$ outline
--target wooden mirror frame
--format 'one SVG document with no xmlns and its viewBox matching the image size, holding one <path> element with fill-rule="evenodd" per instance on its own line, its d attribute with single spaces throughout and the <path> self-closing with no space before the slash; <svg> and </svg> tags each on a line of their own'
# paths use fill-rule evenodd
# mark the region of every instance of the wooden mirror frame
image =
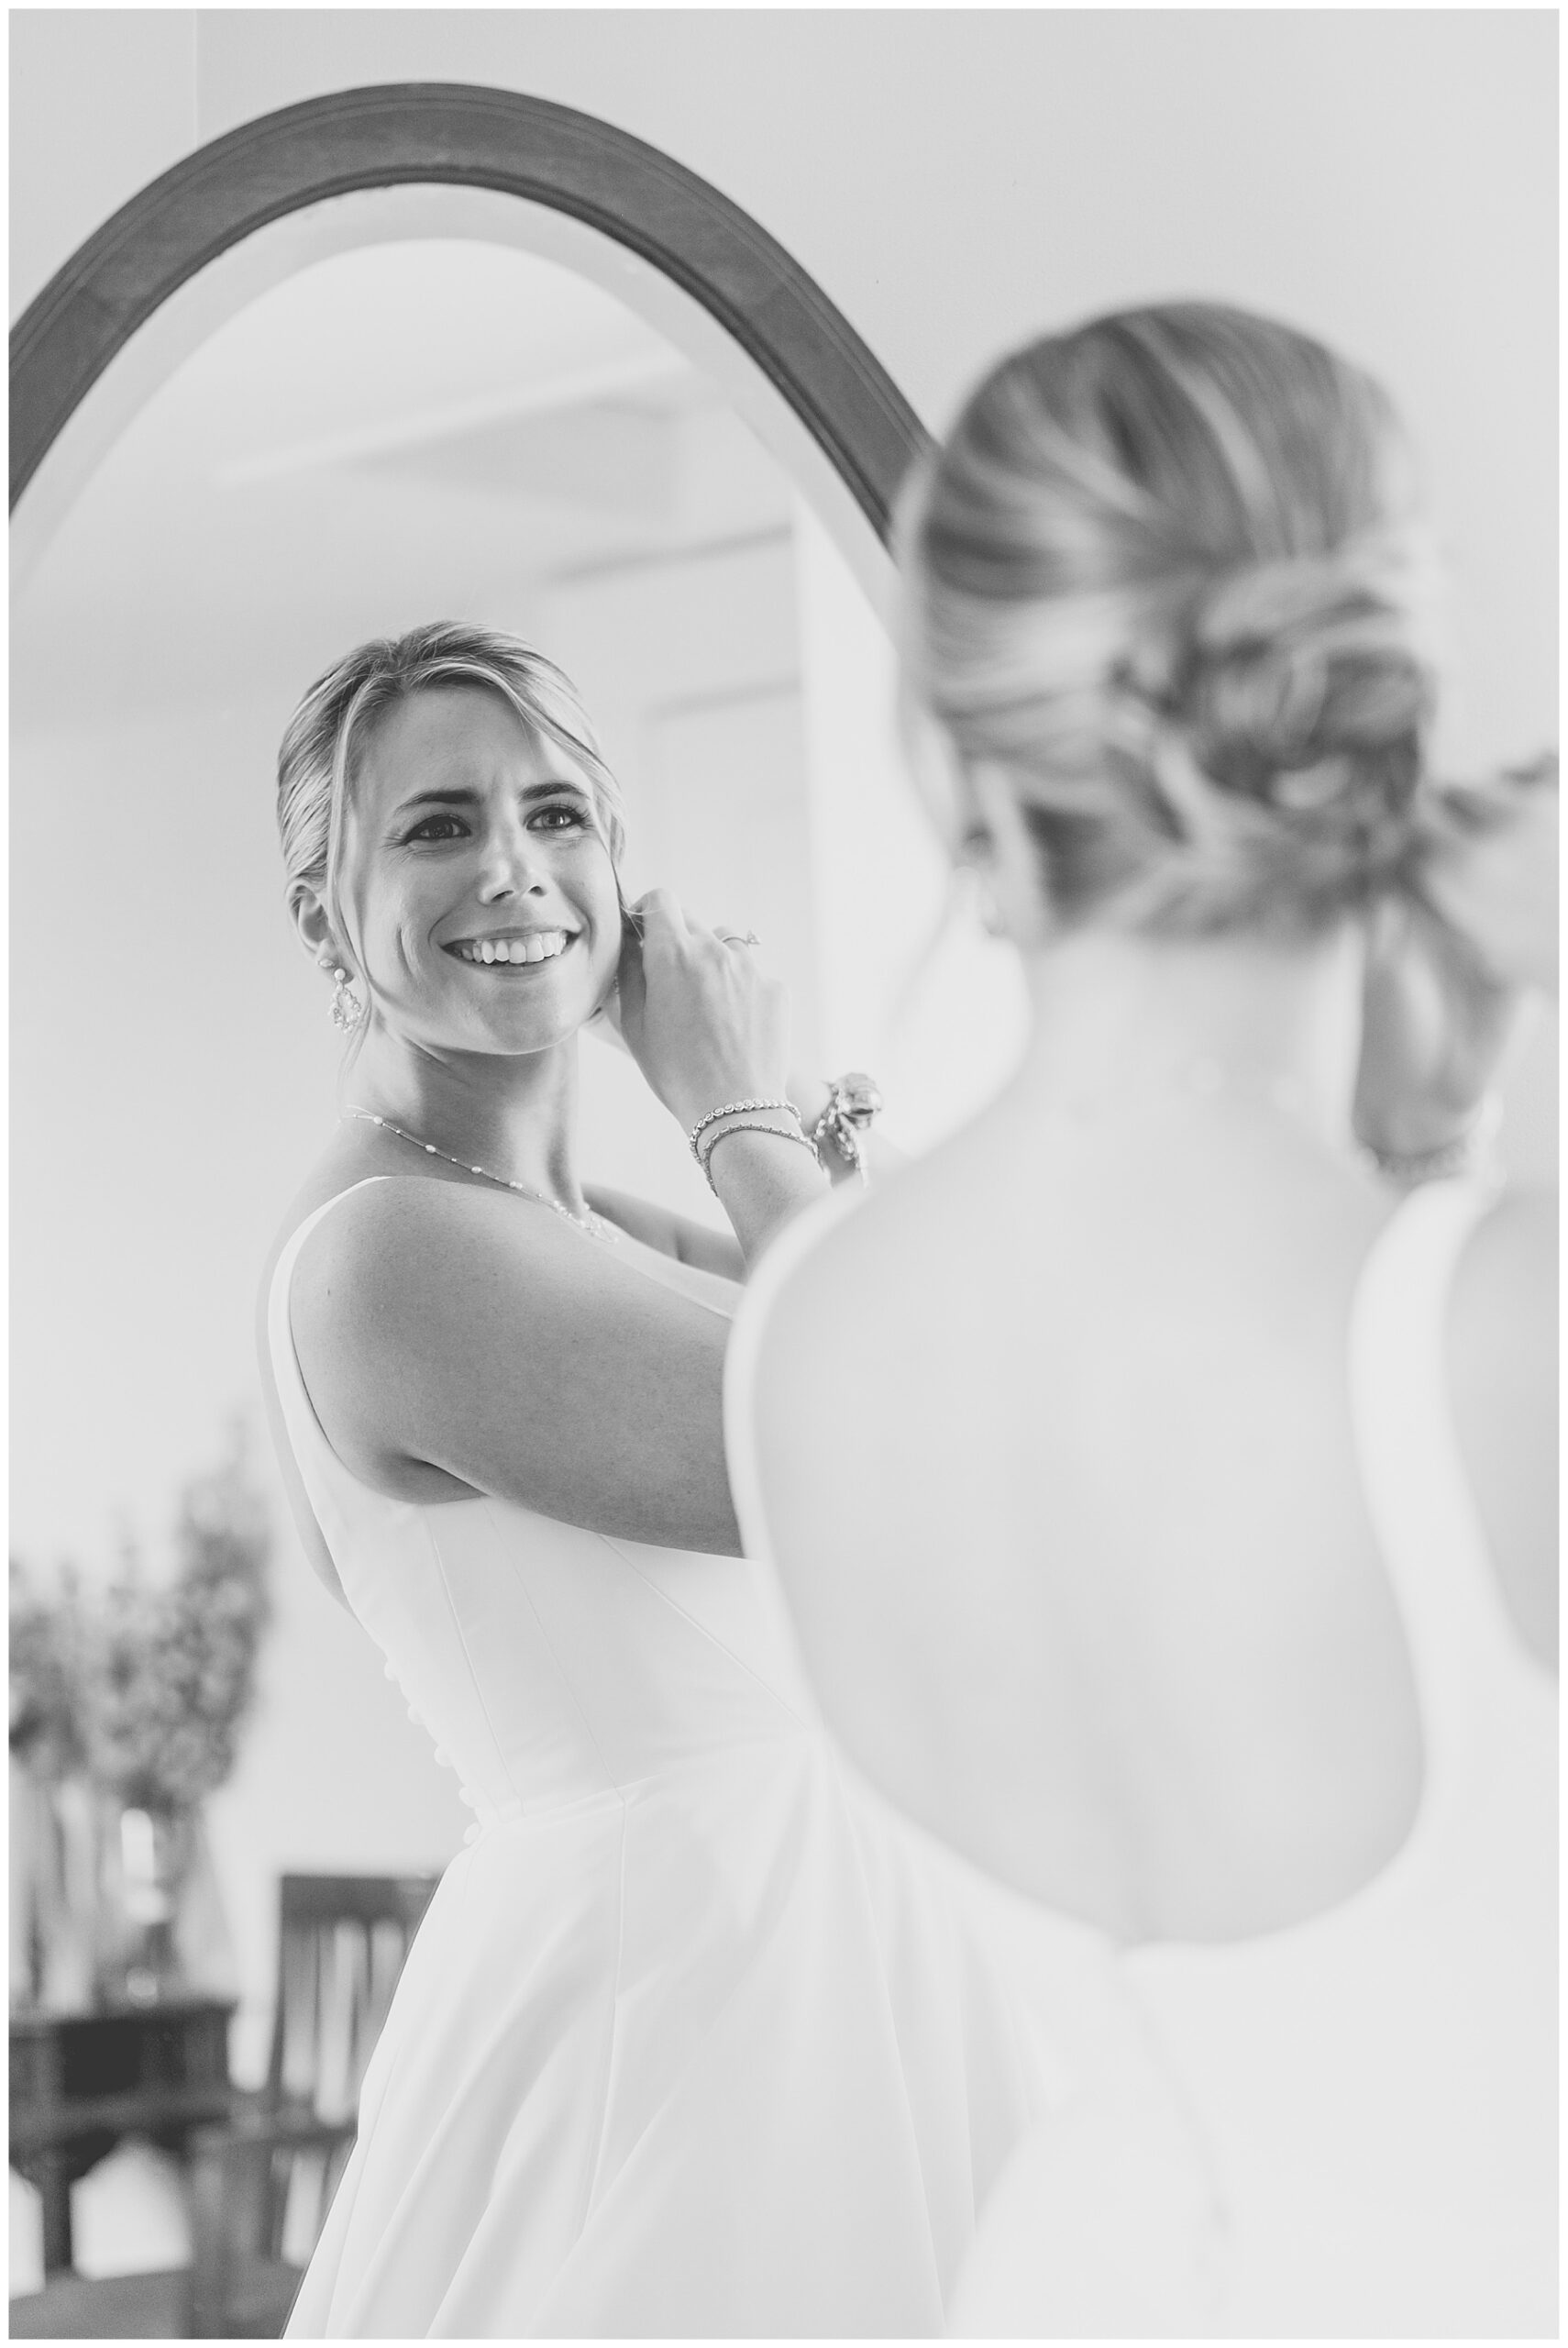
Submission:
<svg viewBox="0 0 1568 2348">
<path fill-rule="evenodd" d="M 308 100 L 259 118 L 199 149 L 140 191 L 78 249 L 26 310 L 11 334 L 10 504 L 13 509 L 80 403 L 122 349 L 170 296 L 219 256 L 275 219 L 350 192 L 417 183 L 458 184 L 499 191 L 569 215 L 638 255 L 700 303 L 758 368 L 807 429 L 884 544 L 898 483 L 930 441 L 916 415 L 864 342 L 792 257 L 734 202 L 658 150 L 597 118 L 543 99 L 476 84 L 409 83 L 366 87 Z"/>
</svg>

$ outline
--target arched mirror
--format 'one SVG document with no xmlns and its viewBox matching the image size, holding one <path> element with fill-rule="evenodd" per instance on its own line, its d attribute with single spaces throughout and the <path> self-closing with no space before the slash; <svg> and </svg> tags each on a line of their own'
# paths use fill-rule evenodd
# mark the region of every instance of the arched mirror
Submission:
<svg viewBox="0 0 1568 2348">
<path fill-rule="evenodd" d="M 575 677 L 627 792 L 629 892 L 668 884 L 701 917 L 755 928 L 793 992 L 801 1063 L 876 1069 L 901 1135 L 916 1146 L 960 1115 L 1006 1060 L 1010 976 L 947 906 L 947 875 L 900 769 L 894 725 L 888 510 L 922 435 L 868 352 L 762 231 L 667 160 L 563 110 L 485 93 L 363 93 L 296 109 L 203 151 L 136 200 L 62 271 L 17 330 L 13 686 L 16 1202 L 15 1541 L 24 1556 L 112 1555 L 114 1523 L 156 1554 L 182 1478 L 215 1456 L 229 1418 L 253 1416 L 252 1295 L 277 1219 L 335 1111 L 340 1054 L 324 986 L 285 919 L 271 809 L 277 739 L 304 686 L 355 642 L 443 615 L 502 625 L 536 642 Z M 407 1866 L 447 1856 L 467 1822 L 358 1634 L 293 1568 L 277 1572 L 262 1704 L 215 1810 L 221 1884 L 252 2030 L 264 2026 L 272 1877 L 282 1866 Z M 681 1137 L 622 1056 L 584 1044 L 585 1157 L 601 1179 L 712 1215 Z"/>
</svg>

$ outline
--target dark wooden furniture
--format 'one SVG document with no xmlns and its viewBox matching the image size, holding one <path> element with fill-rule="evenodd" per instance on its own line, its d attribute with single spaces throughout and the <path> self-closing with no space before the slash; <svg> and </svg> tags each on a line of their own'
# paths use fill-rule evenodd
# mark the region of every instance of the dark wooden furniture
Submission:
<svg viewBox="0 0 1568 2348">
<path fill-rule="evenodd" d="M 45 2274 L 69 2269 L 72 2264 L 70 2187 L 127 2134 L 149 2136 L 171 2150 L 182 2150 L 195 2127 L 224 2118 L 231 2103 L 226 2036 L 235 2001 L 193 1998 L 83 2013 L 14 2012 L 10 2018 L 10 2165 L 39 2187 L 42 2198 Z"/>
<path fill-rule="evenodd" d="M 412 183 L 457 183 L 494 189 L 572 215 L 646 260 L 701 304 L 760 368 L 805 425 L 884 539 L 898 482 L 929 440 L 917 416 L 858 335 L 792 257 L 739 206 L 667 154 L 593 116 L 515 92 L 461 83 L 385 84 L 326 94 L 247 123 L 182 160 L 131 199 L 83 245 L 29 305 L 11 334 L 11 502 L 14 505 L 67 418 L 118 351 L 180 285 L 246 236 L 284 215 L 350 191 Z"/>
<path fill-rule="evenodd" d="M 281 1880 L 278 1990 L 267 2082 L 255 2095 L 223 2088 L 180 2109 L 176 2137 L 186 2174 L 193 2254 L 189 2268 L 98 2280 L 54 2271 L 42 2293 L 10 2302 L 12 2337 L 277 2337 L 352 2143 L 359 2087 L 415 1931 L 438 1879 L 436 1876 L 370 1877 L 290 1875 Z"/>
</svg>

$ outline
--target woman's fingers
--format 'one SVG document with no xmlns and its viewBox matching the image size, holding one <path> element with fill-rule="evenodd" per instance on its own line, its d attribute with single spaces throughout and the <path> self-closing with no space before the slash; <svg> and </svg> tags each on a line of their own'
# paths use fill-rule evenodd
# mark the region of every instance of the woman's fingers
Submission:
<svg viewBox="0 0 1568 2348">
<path fill-rule="evenodd" d="M 692 920 L 671 891 L 649 890 L 631 910 L 641 937 L 628 936 L 623 951 L 622 1026 L 626 1040 L 654 1091 L 686 1125 L 725 1099 L 775 1095 L 783 1083 L 789 1029 L 788 996 L 782 987 L 760 969 L 747 944 L 753 934 L 744 929 L 709 928 Z"/>
<path fill-rule="evenodd" d="M 690 926 L 679 899 L 668 889 L 655 888 L 636 901 L 633 910 L 638 917 L 644 945 L 683 940 L 690 935 Z"/>
<path fill-rule="evenodd" d="M 694 919 L 672 892 L 657 888 L 639 900 L 634 909 L 639 924 L 645 971 L 650 967 L 682 973 L 699 984 L 698 973 L 706 970 L 710 981 L 727 991 L 734 985 L 747 988 L 756 968 L 747 950 L 760 943 L 755 932 L 723 925 L 710 928 Z"/>
</svg>

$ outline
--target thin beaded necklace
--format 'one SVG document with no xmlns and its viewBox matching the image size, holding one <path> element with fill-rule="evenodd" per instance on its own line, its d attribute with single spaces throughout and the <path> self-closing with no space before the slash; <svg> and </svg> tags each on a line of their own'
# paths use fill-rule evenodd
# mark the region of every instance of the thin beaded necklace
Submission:
<svg viewBox="0 0 1568 2348">
<path fill-rule="evenodd" d="M 368 1122 L 426 1153 L 550 1209 L 586 1235 L 613 1245 L 621 1235 L 614 1226 L 591 1210 L 581 1216 L 543 1191 L 455 1157 L 398 1125 L 392 1121 L 357 1104 L 348 1104 L 343 1114 Z"/>
</svg>

